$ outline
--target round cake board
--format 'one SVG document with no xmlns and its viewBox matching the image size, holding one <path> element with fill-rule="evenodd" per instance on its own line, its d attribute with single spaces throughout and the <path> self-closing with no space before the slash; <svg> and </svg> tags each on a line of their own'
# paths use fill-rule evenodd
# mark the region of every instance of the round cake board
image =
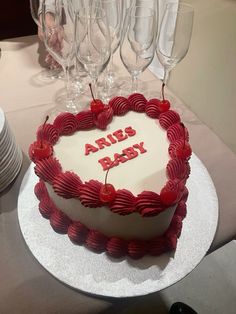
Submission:
<svg viewBox="0 0 236 314">
<path fill-rule="evenodd" d="M 39 202 L 34 194 L 34 187 L 39 178 L 34 174 L 34 164 L 31 164 L 23 179 L 18 200 L 18 215 L 20 227 L 24 238 L 31 252 L 42 266 L 51 274 L 62 282 L 78 290 L 96 295 L 114 297 L 131 297 L 143 295 L 159 291 L 179 281 L 192 271 L 204 257 L 210 246 L 217 228 L 218 214 L 218 201 L 214 185 L 205 167 L 197 157 L 193 155 L 190 162 L 191 166 L 191 174 L 187 184 L 189 191 L 189 196 L 187 204 L 187 215 L 183 222 L 182 232 L 175 252 L 157 257 L 146 256 L 138 260 L 134 260 L 130 258 L 113 259 L 105 253 L 99 254 L 90 251 L 85 247 L 73 244 L 66 235 L 57 234 L 50 225 L 49 221 L 42 217 L 38 209 Z"/>
</svg>

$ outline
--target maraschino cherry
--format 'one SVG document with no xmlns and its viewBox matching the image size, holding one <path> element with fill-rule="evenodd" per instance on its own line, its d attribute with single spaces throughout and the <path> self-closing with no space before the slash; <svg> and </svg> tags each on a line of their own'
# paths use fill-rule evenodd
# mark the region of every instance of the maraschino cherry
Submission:
<svg viewBox="0 0 236 314">
<path fill-rule="evenodd" d="M 186 140 L 186 136 L 185 127 L 183 123 L 181 121 L 180 125 L 182 126 L 183 130 L 183 145 L 178 145 L 175 152 L 176 156 L 177 157 L 183 160 L 187 159 L 191 156 L 192 152 L 191 146 L 189 144 Z"/>
<path fill-rule="evenodd" d="M 161 113 L 168 111 L 170 107 L 170 103 L 166 98 L 165 100 L 164 91 L 165 84 L 163 81 L 162 86 L 162 100 L 159 101 L 158 108 L 159 109 Z"/>
<path fill-rule="evenodd" d="M 103 112 L 104 106 L 103 102 L 99 99 L 95 99 L 92 89 L 91 83 L 89 83 L 89 85 L 91 93 L 93 99 L 90 104 L 90 108 L 93 113 L 97 114 L 101 112 L 102 110 Z"/>
<path fill-rule="evenodd" d="M 113 185 L 108 183 L 106 183 L 102 185 L 99 196 L 100 200 L 104 203 L 109 203 L 114 200 L 114 199 L 116 195 L 116 191 Z"/>
<path fill-rule="evenodd" d="M 115 199 L 116 195 L 116 191 L 113 185 L 108 183 L 107 184 L 107 179 L 109 171 L 113 166 L 116 161 L 116 158 L 111 164 L 106 173 L 105 179 L 105 183 L 101 187 L 99 196 L 100 200 L 104 203 L 109 203 Z M 120 154 L 119 157 L 124 156 L 126 155 L 124 154 Z"/>
<path fill-rule="evenodd" d="M 53 149 L 51 145 L 41 137 L 42 138 L 38 140 L 31 144 L 29 149 L 30 151 L 30 155 L 34 161 L 40 160 L 46 158 L 47 158 L 52 155 L 53 151 Z M 42 127 L 42 135 L 45 125 L 49 118 L 49 116 L 46 116 L 46 118 Z"/>
</svg>

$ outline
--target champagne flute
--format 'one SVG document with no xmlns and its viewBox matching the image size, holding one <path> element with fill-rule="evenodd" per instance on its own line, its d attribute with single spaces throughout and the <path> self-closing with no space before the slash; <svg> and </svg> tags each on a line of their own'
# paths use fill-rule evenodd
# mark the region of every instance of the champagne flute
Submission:
<svg viewBox="0 0 236 314">
<path fill-rule="evenodd" d="M 158 16 L 159 12 L 158 7 L 159 7 L 158 2 L 158 0 L 132 0 L 130 4 L 130 9 L 131 9 L 136 6 L 140 6 L 143 7 L 143 6 L 145 7 L 153 10 L 156 16 L 156 22 L 158 25 Z"/>
<path fill-rule="evenodd" d="M 140 88 L 138 86 L 138 75 L 144 71 L 149 65 L 153 59 L 156 46 L 157 27 L 156 18 L 156 14 L 153 10 L 148 8 L 144 6 L 134 6 L 128 10 L 126 16 L 121 40 L 120 49 L 120 53 L 121 59 L 126 68 L 131 75 L 132 78 L 131 89 L 127 88 L 127 83 L 126 86 L 126 92 L 131 93 L 140 91 Z"/>
<path fill-rule="evenodd" d="M 55 0 L 54 22 L 51 26 L 46 23 L 47 6 L 43 0 L 42 9 L 42 25 L 45 45 L 50 53 L 57 62 L 62 66 L 66 80 L 65 84 L 66 94 L 62 99 L 63 109 L 73 113 L 76 113 L 78 110 L 76 103 L 71 94 L 70 89 L 70 69 L 74 55 L 74 21 L 75 17 L 71 5 L 70 0 Z"/>
<path fill-rule="evenodd" d="M 43 40 L 42 23 L 41 15 L 42 11 L 42 1 L 40 0 L 30 0 L 30 9 L 31 15 L 38 28 L 39 37 Z M 61 71 L 61 66 L 54 60 L 52 56 L 48 53 L 46 56 L 45 60 L 44 60 L 48 66 L 48 67 L 47 71 L 43 71 L 41 77 L 45 79 L 46 78 L 55 79 L 53 78 L 58 78 Z M 49 9 L 52 11 L 51 14 L 48 10 L 48 19 L 54 20 L 52 13 L 53 13 L 54 9 L 53 6 Z"/>
<path fill-rule="evenodd" d="M 188 4 L 182 3 L 168 3 L 166 6 L 160 27 L 159 36 L 158 36 L 156 53 L 160 62 L 164 68 L 164 75 L 162 87 L 162 101 L 165 101 L 164 88 L 168 81 L 169 75 L 171 71 L 186 55 L 188 51 L 190 43 L 192 32 L 194 12 L 193 7 Z"/>
<path fill-rule="evenodd" d="M 99 76 L 103 71 L 107 65 L 109 61 L 111 53 L 110 44 L 110 36 L 108 24 L 105 12 L 100 6 L 98 6 L 92 9 L 83 8 L 76 14 L 75 25 L 75 43 L 76 55 L 78 59 L 82 64 L 89 75 L 92 81 L 93 87 L 93 92 L 96 99 L 97 95 L 97 81 Z"/>
<path fill-rule="evenodd" d="M 107 16 L 108 23 L 110 35 L 111 45 L 111 57 L 107 67 L 106 66 L 105 74 L 103 82 L 104 83 L 104 87 L 101 93 L 104 100 L 107 101 L 111 98 L 111 87 L 113 91 L 116 86 L 115 82 L 117 77 L 114 67 L 113 60 L 113 56 L 117 49 L 120 43 L 121 31 L 123 19 L 123 12 L 124 8 L 123 4 L 124 0 L 100 0 L 100 4 L 102 8 L 105 12 Z"/>
</svg>

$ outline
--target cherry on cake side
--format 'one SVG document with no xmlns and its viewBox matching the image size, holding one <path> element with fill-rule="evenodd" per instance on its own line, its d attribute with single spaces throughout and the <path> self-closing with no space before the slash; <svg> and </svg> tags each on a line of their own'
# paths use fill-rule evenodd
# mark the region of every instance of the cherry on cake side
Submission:
<svg viewBox="0 0 236 314">
<path fill-rule="evenodd" d="M 45 140 L 44 141 L 41 135 L 41 138 L 31 144 L 29 148 L 29 154 L 30 158 L 34 161 L 40 160 L 46 158 L 47 158 L 52 155 L 53 151 L 52 145 L 50 144 Z M 42 131 L 44 130 L 47 120 L 48 122 L 49 116 L 46 116 L 45 120 L 42 127 Z"/>
<path fill-rule="evenodd" d="M 92 86 L 90 82 L 89 85 L 89 86 L 91 93 L 93 99 L 90 104 L 90 108 L 91 112 L 95 113 L 96 114 L 97 114 L 103 111 L 103 110 L 105 106 L 101 100 L 99 99 L 95 99 L 92 89 Z"/>
<path fill-rule="evenodd" d="M 169 110 L 170 106 L 170 102 L 166 99 L 165 98 L 164 92 L 165 84 L 166 83 L 162 83 L 162 100 L 160 100 L 159 104 L 158 108 L 159 107 L 160 112 L 165 112 Z"/>
<path fill-rule="evenodd" d="M 105 182 L 102 186 L 100 190 L 99 196 L 100 200 L 104 203 L 109 203 L 113 201 L 115 199 L 116 195 L 116 191 L 113 185 L 108 183 L 107 184 L 107 180 L 108 174 L 110 170 L 114 165 L 116 161 L 116 158 L 111 164 L 109 168 L 107 169 L 105 177 Z M 122 154 L 118 156 L 121 157 L 125 155 L 126 154 Z"/>
<path fill-rule="evenodd" d="M 189 159 L 192 153 L 192 150 L 190 145 L 186 140 L 186 136 L 185 127 L 183 123 L 181 121 L 180 124 L 183 129 L 183 145 L 178 145 L 175 152 L 176 156 L 177 157 L 181 159 Z"/>
</svg>

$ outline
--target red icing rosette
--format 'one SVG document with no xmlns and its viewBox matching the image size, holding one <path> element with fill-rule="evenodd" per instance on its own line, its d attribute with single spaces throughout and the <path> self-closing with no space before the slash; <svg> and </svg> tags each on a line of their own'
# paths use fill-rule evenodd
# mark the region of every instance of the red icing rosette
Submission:
<svg viewBox="0 0 236 314">
<path fill-rule="evenodd" d="M 35 185 L 34 190 L 34 192 L 36 196 L 38 199 L 39 200 L 43 198 L 48 197 L 48 193 L 44 182 L 41 180 Z"/>
<path fill-rule="evenodd" d="M 71 241 L 81 245 L 82 244 L 85 242 L 89 232 L 89 230 L 86 226 L 81 223 L 77 221 L 76 221 L 72 223 L 71 223 L 68 229 L 68 235 Z"/>
<path fill-rule="evenodd" d="M 180 117 L 178 113 L 172 110 L 169 110 L 165 112 L 160 114 L 159 118 L 159 122 L 162 128 L 164 128 L 166 130 L 172 125 L 176 123 L 180 122 Z"/>
<path fill-rule="evenodd" d="M 37 140 L 41 140 L 41 139 L 45 140 L 52 145 L 56 144 L 59 138 L 59 132 L 57 128 L 56 128 L 51 124 L 45 124 L 40 126 L 37 131 Z"/>
<path fill-rule="evenodd" d="M 183 219 L 182 217 L 178 215 L 174 215 L 171 221 L 170 225 L 168 229 L 167 234 L 173 234 L 177 236 L 178 239 L 181 233 L 182 227 L 182 219 Z"/>
<path fill-rule="evenodd" d="M 183 139 L 184 139 L 184 137 L 187 142 L 189 139 L 189 134 L 187 128 L 183 128 L 180 123 L 176 123 L 172 125 L 167 129 L 167 136 L 168 140 L 172 143 L 176 141 L 176 140 Z"/>
<path fill-rule="evenodd" d="M 110 105 L 113 110 L 114 114 L 115 115 L 120 116 L 124 115 L 128 112 L 130 108 L 130 104 L 126 97 L 118 96 L 113 98 L 109 101 L 108 105 Z"/>
<path fill-rule="evenodd" d="M 95 230 L 90 230 L 87 237 L 86 241 L 86 245 L 91 249 L 98 253 L 102 252 L 106 250 L 106 246 L 108 241 L 108 237 L 107 237 L 101 233 Z"/>
<path fill-rule="evenodd" d="M 166 168 L 167 170 L 167 175 L 169 178 L 170 179 L 186 179 L 189 177 L 190 171 L 190 167 L 188 162 L 184 160 L 182 160 L 178 158 L 176 158 L 169 160 L 169 161 Z"/>
<path fill-rule="evenodd" d="M 117 190 L 116 195 L 116 197 L 112 204 L 110 208 L 112 212 L 122 215 L 127 215 L 132 213 L 136 211 L 135 202 L 136 199 L 133 194 L 129 191 L 125 189 L 121 189 L 123 190 Z"/>
<path fill-rule="evenodd" d="M 136 207 L 138 212 L 143 216 L 154 216 L 160 213 L 164 209 L 161 204 L 160 200 L 160 196 L 157 193 L 149 191 L 143 191 L 142 193 L 137 196 L 136 203 Z"/>
<path fill-rule="evenodd" d="M 53 123 L 53 125 L 58 131 L 60 135 L 68 135 L 72 134 L 77 130 L 78 126 L 78 121 L 75 116 L 72 113 L 66 112 L 62 113 L 60 113 L 56 118 Z"/>
<path fill-rule="evenodd" d="M 181 217 L 182 217 L 182 219 L 186 217 L 187 211 L 187 207 L 185 202 L 184 201 L 180 201 L 178 204 L 177 208 L 176 206 L 175 214 L 173 215 L 177 216 L 177 215 Z"/>
<path fill-rule="evenodd" d="M 183 195 L 182 193 L 181 201 L 186 202 L 188 198 L 189 192 L 186 186 L 185 186 L 183 190 Z"/>
<path fill-rule="evenodd" d="M 106 129 L 108 124 L 112 121 L 113 117 L 113 110 L 110 106 L 106 106 L 103 111 L 98 114 L 99 115 L 94 116 L 94 122 L 97 127 L 102 130 L 104 130 Z"/>
<path fill-rule="evenodd" d="M 79 176 L 72 172 L 68 171 L 64 172 L 66 173 L 61 173 L 54 179 L 53 184 L 53 188 L 56 193 L 60 196 L 66 199 L 74 198 L 78 198 L 79 196 L 79 190 L 82 185 L 82 181 L 80 180 Z"/>
<path fill-rule="evenodd" d="M 180 192 L 178 193 L 182 195 L 180 195 L 179 195 L 178 199 L 180 199 L 180 196 L 182 197 L 182 196 L 184 189 L 185 185 L 185 181 L 183 180 L 175 179 L 173 180 L 168 180 L 166 184 L 166 187 L 170 189 L 171 190 L 176 190 Z"/>
<path fill-rule="evenodd" d="M 103 184 L 95 180 L 90 180 L 90 181 L 85 183 L 85 184 L 80 187 L 80 196 L 79 198 L 83 206 L 93 208 L 100 207 L 103 205 L 101 201 L 100 200 L 100 192 L 102 185 Z"/>
<path fill-rule="evenodd" d="M 127 254 L 128 244 L 126 240 L 118 238 L 119 237 L 112 237 L 108 240 L 106 248 L 107 253 L 112 257 L 117 258 L 119 258 L 124 256 Z"/>
<path fill-rule="evenodd" d="M 49 157 L 49 158 L 41 160 L 37 162 L 36 161 L 35 171 L 36 175 L 44 181 L 52 183 L 54 179 L 58 176 L 62 169 L 60 164 L 58 160 L 57 159 L 53 157 Z"/>
<path fill-rule="evenodd" d="M 180 139 L 178 140 L 177 140 L 169 145 L 168 151 L 170 156 L 172 159 L 176 158 L 176 151 L 177 147 L 183 147 L 184 143 L 185 142 L 181 139 Z"/>
<path fill-rule="evenodd" d="M 150 99 L 147 103 L 145 109 L 146 113 L 149 117 L 154 119 L 158 119 L 161 112 L 160 111 L 158 105 L 159 107 L 159 102 L 161 102 L 157 99 Z"/>
<path fill-rule="evenodd" d="M 187 161 L 190 157 L 192 153 L 191 147 L 188 142 L 184 141 L 183 139 L 179 139 L 169 145 L 168 152 L 169 150 L 169 156 L 170 154 L 171 158 L 180 158 L 185 161 Z M 183 151 L 183 153 L 186 147 L 187 149 L 187 144 L 190 150 L 190 151 L 189 155 L 185 157 L 184 155 L 180 157 L 179 157 L 177 153 Z M 190 173 L 190 170 L 189 171 Z"/>
<path fill-rule="evenodd" d="M 57 209 L 54 203 L 50 198 L 46 197 L 45 197 L 41 199 L 39 205 L 39 210 L 43 217 L 47 219 L 51 219 L 50 218 L 53 213 L 53 212 L 57 211 Z"/>
<path fill-rule="evenodd" d="M 168 230 L 165 234 L 166 242 L 167 250 L 173 251 L 171 250 L 176 250 L 178 237 L 177 236 L 175 233 L 173 233 L 171 229 L 169 230 L 168 228 Z"/>
<path fill-rule="evenodd" d="M 130 104 L 130 109 L 137 112 L 145 112 L 145 107 L 147 103 L 147 101 L 145 97 L 142 94 L 138 93 L 132 93 L 128 98 L 128 100 Z"/>
<path fill-rule="evenodd" d="M 131 258 L 136 259 L 142 258 L 147 252 L 147 246 L 145 241 L 141 240 L 130 240 L 128 246 L 128 254 Z"/>
<path fill-rule="evenodd" d="M 91 129 L 95 126 L 94 122 L 94 118 L 93 113 L 89 110 L 85 111 L 83 111 L 77 114 L 76 117 L 76 118 L 78 122 L 78 130 L 86 130 Z"/>
<path fill-rule="evenodd" d="M 153 239 L 149 241 L 148 246 L 148 253 L 153 256 L 158 256 L 166 252 L 167 250 L 167 241 L 165 237 L 163 236 L 158 236 L 160 237 L 153 238 Z"/>
<path fill-rule="evenodd" d="M 175 204 L 179 201 L 182 196 L 184 187 L 184 182 L 181 181 L 177 179 L 173 180 L 169 180 L 162 189 L 160 193 L 160 199 L 163 206 L 171 206 Z"/>
<path fill-rule="evenodd" d="M 66 234 L 68 231 L 69 225 L 70 227 L 71 222 L 70 218 L 67 216 L 62 212 L 58 210 L 55 210 L 51 215 L 50 219 L 50 223 L 52 227 L 57 233 Z"/>
</svg>

